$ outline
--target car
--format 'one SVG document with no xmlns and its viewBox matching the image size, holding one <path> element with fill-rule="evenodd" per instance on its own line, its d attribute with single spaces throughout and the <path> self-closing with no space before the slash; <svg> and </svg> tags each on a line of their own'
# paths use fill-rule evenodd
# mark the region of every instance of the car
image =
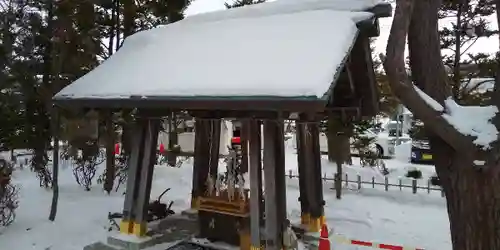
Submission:
<svg viewBox="0 0 500 250">
<path fill-rule="evenodd" d="M 416 163 L 433 164 L 433 156 L 430 147 L 429 142 L 426 140 L 414 140 L 412 141 L 411 150 L 411 155 L 410 159 L 411 163 Z"/>
</svg>

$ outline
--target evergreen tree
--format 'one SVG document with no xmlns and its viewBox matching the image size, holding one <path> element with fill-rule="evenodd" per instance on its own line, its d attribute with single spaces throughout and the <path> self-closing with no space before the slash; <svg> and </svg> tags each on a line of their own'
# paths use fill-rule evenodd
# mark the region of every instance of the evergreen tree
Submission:
<svg viewBox="0 0 500 250">
<path fill-rule="evenodd" d="M 257 4 L 262 3 L 263 3 L 267 0 L 234 0 L 230 3 L 226 2 L 225 5 L 225 7 L 229 9 L 230 8 L 235 8 L 244 6 L 249 5 Z"/>
<path fill-rule="evenodd" d="M 493 89 L 493 82 L 497 61 L 494 55 L 490 55 L 483 53 L 478 53 L 474 54 L 469 52 L 471 47 L 476 43 L 478 39 L 483 39 L 489 37 L 499 32 L 491 29 L 488 19 L 494 12 L 494 7 L 485 0 L 464 1 L 449 0 L 444 1 L 439 11 L 439 18 L 443 21 L 449 22 L 449 24 L 440 26 L 439 34 L 441 47 L 443 52 L 443 60 L 449 71 L 451 87 L 454 99 L 460 104 L 476 105 L 485 104 L 490 98 L 490 93 Z M 420 120 L 415 120 L 410 131 L 410 136 L 414 139 L 427 139 L 423 128 L 423 124 Z"/>
</svg>

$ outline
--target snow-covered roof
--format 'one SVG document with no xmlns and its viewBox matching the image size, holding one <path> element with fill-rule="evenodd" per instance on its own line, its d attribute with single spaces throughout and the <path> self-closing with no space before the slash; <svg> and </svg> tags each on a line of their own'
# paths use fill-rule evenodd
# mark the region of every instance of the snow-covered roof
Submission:
<svg viewBox="0 0 500 250">
<path fill-rule="evenodd" d="M 374 7 L 379 1 L 369 0 L 281 0 L 273 2 L 192 16 L 178 22 L 138 33 L 127 38 L 122 48 L 98 67 L 65 88 L 54 97 L 55 100 L 92 99 L 170 98 L 213 97 L 296 97 L 317 99 L 325 96 L 350 50 L 358 34 L 357 23 L 372 18 L 373 14 L 362 10 Z"/>
</svg>

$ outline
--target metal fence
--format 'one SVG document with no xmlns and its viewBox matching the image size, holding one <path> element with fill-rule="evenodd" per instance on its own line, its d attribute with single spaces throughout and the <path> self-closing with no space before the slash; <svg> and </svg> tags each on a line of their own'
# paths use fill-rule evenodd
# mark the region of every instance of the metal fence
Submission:
<svg viewBox="0 0 500 250">
<path fill-rule="evenodd" d="M 444 198 L 444 192 L 442 188 L 438 186 L 431 185 L 431 180 L 427 180 L 427 186 L 419 186 L 417 179 L 411 178 L 407 178 L 407 180 L 411 181 L 411 184 L 404 184 L 402 178 L 399 178 L 397 184 L 389 182 L 389 178 L 385 175 L 383 183 L 375 181 L 375 177 L 373 177 L 369 180 L 362 180 L 361 175 L 356 175 L 356 180 L 350 180 L 348 174 L 344 174 L 341 181 L 347 185 L 350 183 L 356 184 L 358 190 L 364 187 L 368 186 L 374 188 L 377 186 L 383 186 L 385 191 L 389 191 L 390 187 L 397 187 L 401 191 L 405 188 L 411 188 L 413 194 L 415 194 L 420 190 L 425 190 L 428 194 L 432 191 L 439 191 Z M 332 189 L 335 189 L 335 185 L 334 185 L 337 180 L 333 177 L 327 177 L 326 174 L 321 178 L 325 182 L 333 182 Z M 292 170 L 289 170 L 287 177 L 291 179 L 298 179 L 298 175 L 294 174 Z"/>
</svg>

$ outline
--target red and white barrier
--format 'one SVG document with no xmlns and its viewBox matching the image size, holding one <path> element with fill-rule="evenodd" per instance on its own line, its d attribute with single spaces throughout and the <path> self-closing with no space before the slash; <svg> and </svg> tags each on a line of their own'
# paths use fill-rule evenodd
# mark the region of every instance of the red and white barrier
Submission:
<svg viewBox="0 0 500 250">
<path fill-rule="evenodd" d="M 366 241 L 357 240 L 349 239 L 345 237 L 338 235 L 333 235 L 329 237 L 329 238 L 335 242 L 346 244 L 362 246 L 370 247 L 378 249 L 395 250 L 423 250 L 425 249 L 406 246 L 394 245 L 389 244 L 372 242 Z"/>
</svg>

